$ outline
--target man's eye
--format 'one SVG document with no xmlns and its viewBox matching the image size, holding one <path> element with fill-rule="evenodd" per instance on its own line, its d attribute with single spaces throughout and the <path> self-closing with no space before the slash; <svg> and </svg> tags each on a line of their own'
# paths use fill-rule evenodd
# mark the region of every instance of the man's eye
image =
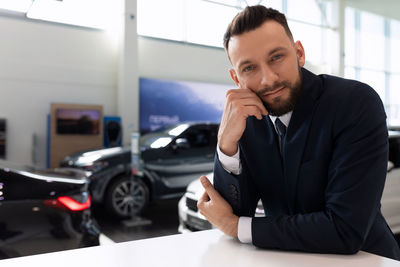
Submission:
<svg viewBox="0 0 400 267">
<path fill-rule="evenodd" d="M 243 68 L 243 72 L 247 72 L 253 70 L 253 66 L 245 66 L 247 67 Z"/>
<path fill-rule="evenodd" d="M 272 57 L 271 61 L 275 61 L 280 59 L 282 56 L 283 55 L 276 55 Z"/>
</svg>

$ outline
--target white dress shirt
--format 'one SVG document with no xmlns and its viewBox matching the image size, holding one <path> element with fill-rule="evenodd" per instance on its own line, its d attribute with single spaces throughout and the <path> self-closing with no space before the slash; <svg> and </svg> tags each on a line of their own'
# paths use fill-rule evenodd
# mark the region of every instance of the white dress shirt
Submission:
<svg viewBox="0 0 400 267">
<path fill-rule="evenodd" d="M 236 154 L 230 157 L 224 154 L 220 149 L 217 144 L 217 152 L 219 160 L 222 166 L 227 172 L 232 173 L 238 176 L 241 172 L 240 151 L 238 146 Z M 238 238 L 240 242 L 245 243 L 252 243 L 252 231 L 251 227 L 252 219 L 251 217 L 239 217 L 238 228 Z M 292 114 L 292 111 L 291 111 L 281 116 L 277 117 L 269 115 L 269 116 L 273 123 L 277 132 L 275 122 L 278 117 L 284 125 L 288 127 Z M 278 133 L 279 144 L 281 141 Z"/>
</svg>

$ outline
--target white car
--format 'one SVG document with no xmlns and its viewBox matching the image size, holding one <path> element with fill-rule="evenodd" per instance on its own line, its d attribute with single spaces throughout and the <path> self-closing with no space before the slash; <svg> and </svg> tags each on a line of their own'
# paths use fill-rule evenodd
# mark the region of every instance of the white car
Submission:
<svg viewBox="0 0 400 267">
<path fill-rule="evenodd" d="M 210 229 L 213 227 L 197 209 L 197 201 L 202 195 L 204 191 L 199 179 L 198 179 L 189 184 L 186 192 L 179 202 L 178 206 L 179 220 L 180 222 L 178 230 L 181 233 Z M 393 163 L 389 162 L 388 167 L 388 172 L 381 202 L 382 206 L 382 212 L 391 230 L 396 234 L 400 234 L 400 168 L 393 168 Z M 261 200 L 258 204 L 256 211 L 256 216 L 264 216 L 263 205 L 262 207 Z M 213 175 L 212 173 L 207 176 L 212 183 L 213 181 Z"/>
<path fill-rule="evenodd" d="M 204 188 L 201 184 L 200 179 L 197 179 L 189 184 L 185 193 L 180 200 L 178 204 L 179 222 L 180 222 L 178 230 L 181 233 L 203 230 L 214 228 L 212 224 L 208 222 L 206 218 L 198 211 L 197 206 L 197 202 L 204 192 Z M 256 208 L 255 217 L 263 217 L 264 213 L 263 206 L 260 200 Z M 212 184 L 213 182 L 213 173 L 209 173 L 211 174 L 206 175 Z"/>
<path fill-rule="evenodd" d="M 202 214 L 198 211 L 197 202 L 205 191 L 201 184 L 200 179 L 197 179 L 190 183 L 187 188 L 186 192 L 179 201 L 178 206 L 179 222 L 179 226 L 178 231 L 181 233 L 203 230 L 211 229 L 213 227 Z M 212 184 L 213 181 L 213 173 L 209 173 L 211 174 L 206 175 Z"/>
</svg>

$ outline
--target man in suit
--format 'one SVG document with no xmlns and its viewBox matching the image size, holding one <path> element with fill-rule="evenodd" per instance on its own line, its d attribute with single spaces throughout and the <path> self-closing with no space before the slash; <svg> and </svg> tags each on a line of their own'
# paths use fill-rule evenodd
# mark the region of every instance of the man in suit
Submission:
<svg viewBox="0 0 400 267">
<path fill-rule="evenodd" d="M 229 90 L 226 95 L 226 102 L 218 135 L 218 144 L 214 172 L 214 188 L 205 176 L 200 179 L 206 191 L 198 203 L 199 211 L 212 223 L 229 236 L 238 237 L 241 242 L 252 243 L 257 247 L 323 253 L 336 253 L 351 254 L 361 250 L 400 260 L 400 250 L 380 210 L 380 202 L 386 176 L 388 153 L 388 139 L 385 112 L 380 98 L 372 88 L 362 83 L 327 75 L 315 75 L 304 68 L 305 54 L 301 43 L 294 41 L 284 15 L 275 10 L 259 6 L 253 6 L 245 9 L 237 15 L 229 26 L 224 38 L 224 45 L 233 67 L 229 72 L 238 89 Z M 253 217 L 258 200 L 262 199 L 266 217 Z"/>
</svg>

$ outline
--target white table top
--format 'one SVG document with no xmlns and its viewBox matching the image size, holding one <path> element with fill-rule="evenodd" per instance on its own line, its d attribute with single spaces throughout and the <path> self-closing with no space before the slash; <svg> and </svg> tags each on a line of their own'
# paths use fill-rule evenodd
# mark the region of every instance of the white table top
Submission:
<svg viewBox="0 0 400 267">
<path fill-rule="evenodd" d="M 258 249 L 248 244 L 242 244 L 238 241 L 227 236 L 215 229 L 200 232 L 176 235 L 114 244 L 38 255 L 5 260 L 0 260 L 0 267 L 22 266 L 37 267 L 63 267 L 80 266 L 111 267 L 172 266 L 194 267 L 199 266 L 209 267 L 238 266 L 265 267 L 269 266 L 278 267 L 284 266 L 293 267 L 331 266 L 350 267 L 363 266 L 361 267 L 378 266 L 385 267 L 400 266 L 400 262 L 364 252 L 360 252 L 354 255 L 334 255 L 287 252 Z"/>
</svg>

